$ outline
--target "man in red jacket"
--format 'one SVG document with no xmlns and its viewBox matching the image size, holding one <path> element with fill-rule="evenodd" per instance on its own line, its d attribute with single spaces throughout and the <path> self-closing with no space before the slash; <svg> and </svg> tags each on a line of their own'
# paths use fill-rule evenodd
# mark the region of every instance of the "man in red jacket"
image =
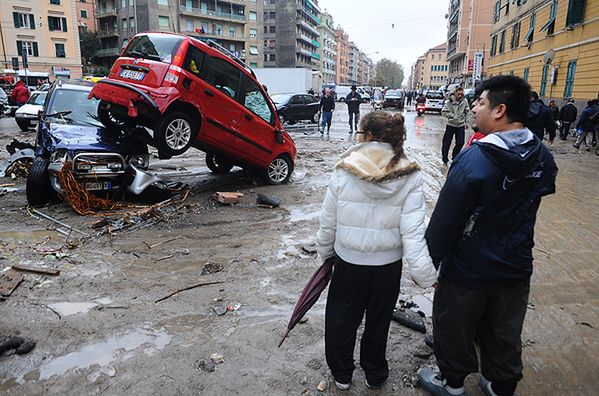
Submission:
<svg viewBox="0 0 599 396">
<path fill-rule="evenodd" d="M 22 105 L 26 103 L 30 97 L 30 93 L 28 89 L 25 85 L 21 79 L 15 85 L 11 93 L 10 98 L 12 103 L 16 105 Z"/>
</svg>

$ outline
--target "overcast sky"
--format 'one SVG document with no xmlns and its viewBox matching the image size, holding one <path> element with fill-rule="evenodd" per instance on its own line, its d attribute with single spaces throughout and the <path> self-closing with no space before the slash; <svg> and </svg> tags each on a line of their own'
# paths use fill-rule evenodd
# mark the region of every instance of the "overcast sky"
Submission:
<svg viewBox="0 0 599 396">
<path fill-rule="evenodd" d="M 429 49 L 446 41 L 447 29 L 446 20 L 444 16 L 448 11 L 449 0 L 319 0 L 318 4 L 322 11 L 326 10 L 332 15 L 335 25 L 340 25 L 349 35 L 349 39 L 353 42 L 374 61 L 386 58 L 393 60 L 403 65 L 405 73 L 405 84 L 410 73 L 410 68 L 417 58 Z"/>
</svg>

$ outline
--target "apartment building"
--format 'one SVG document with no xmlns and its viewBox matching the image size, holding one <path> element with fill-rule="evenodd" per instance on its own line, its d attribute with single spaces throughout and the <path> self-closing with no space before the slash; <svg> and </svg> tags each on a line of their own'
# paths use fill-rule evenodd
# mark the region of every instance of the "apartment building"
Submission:
<svg viewBox="0 0 599 396">
<path fill-rule="evenodd" d="M 425 56 L 420 56 L 417 60 L 412 67 L 411 82 L 410 89 L 415 90 L 419 90 L 424 88 L 424 70 L 426 58 Z"/>
<path fill-rule="evenodd" d="M 599 90 L 599 68 L 595 65 L 599 51 L 599 2 L 590 0 L 550 0 L 509 2 L 506 0 L 496 1 L 493 13 L 494 19 L 491 40 L 489 75 L 510 74 L 517 75 L 528 81 L 533 89 L 543 98 L 563 100 L 570 98 L 577 99 L 577 104 L 582 105 L 587 100 L 596 98 Z"/>
<path fill-rule="evenodd" d="M 59 76 L 66 77 L 81 77 L 82 71 L 78 30 L 76 25 L 77 17 L 76 0 L 12 0 L 10 1 L 0 1 L 0 39 L 2 43 L 0 47 L 0 61 L 4 73 L 14 73 L 13 60 L 18 60 L 19 68 L 17 75 L 24 77 L 25 73 L 22 62 L 25 52 L 28 63 L 27 72 L 29 76 L 53 79 Z"/>
<path fill-rule="evenodd" d="M 321 66 L 321 55 L 319 51 L 321 46 L 319 26 L 321 25 L 321 11 L 316 0 L 264 0 L 263 12 L 264 22 L 264 67 L 299 67 L 320 70 Z"/>
<path fill-rule="evenodd" d="M 335 31 L 336 51 L 336 84 L 341 85 L 348 84 L 349 80 L 349 38 L 348 34 L 344 32 L 343 28 L 338 27 Z"/>
<path fill-rule="evenodd" d="M 321 45 L 318 52 L 320 56 L 320 69 L 322 73 L 324 83 L 334 83 L 336 75 L 335 76 L 336 63 L 335 58 L 336 46 L 333 19 L 331 15 L 325 10 L 321 15 L 321 22 L 318 29 L 320 33 L 320 37 Z"/>
<path fill-rule="evenodd" d="M 356 46 L 354 42 L 349 42 L 348 59 L 349 60 L 348 67 L 348 84 L 359 84 L 359 77 L 360 69 L 359 71 L 360 66 L 359 61 L 359 50 L 357 46 Z"/>
<path fill-rule="evenodd" d="M 420 87 L 423 88 L 436 90 L 448 83 L 448 71 L 449 65 L 447 59 L 447 45 L 444 43 L 428 50 L 423 56 L 423 61 L 421 71 Z"/>
<path fill-rule="evenodd" d="M 477 81 L 485 76 L 489 57 L 490 36 L 492 23 L 492 16 L 493 0 L 450 0 L 449 4 L 448 19 L 447 50 L 447 60 L 449 64 L 449 83 L 460 83 L 464 88 L 474 86 L 473 72 Z M 506 2 L 525 1 L 527 0 L 502 0 Z M 535 0 L 528 0 L 529 4 Z"/>
<path fill-rule="evenodd" d="M 358 79 L 358 85 L 369 85 L 369 82 L 373 75 L 374 65 L 373 61 L 367 56 L 364 52 L 360 51 L 359 56 Z"/>
<path fill-rule="evenodd" d="M 76 7 L 77 23 L 80 32 L 96 32 L 95 6 L 96 0 L 75 0 Z"/>
<path fill-rule="evenodd" d="M 260 29 L 262 22 L 262 1 L 251 0 L 97 0 L 96 14 L 98 33 L 102 49 L 95 55 L 101 58 L 104 65 L 110 66 L 118 56 L 121 50 L 131 37 L 138 32 L 151 31 L 174 32 L 191 35 L 203 39 L 212 39 L 254 67 L 261 67 L 263 63 L 262 36 Z"/>
</svg>

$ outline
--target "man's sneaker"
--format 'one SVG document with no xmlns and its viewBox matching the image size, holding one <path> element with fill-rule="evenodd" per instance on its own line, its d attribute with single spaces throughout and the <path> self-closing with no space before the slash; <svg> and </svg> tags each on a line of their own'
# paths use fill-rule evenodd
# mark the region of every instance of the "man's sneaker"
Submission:
<svg viewBox="0 0 599 396">
<path fill-rule="evenodd" d="M 493 390 L 491 386 L 491 382 L 481 375 L 479 382 L 479 386 L 480 388 L 486 396 L 497 396 L 497 395 Z"/>
<path fill-rule="evenodd" d="M 335 380 L 335 384 L 338 389 L 343 390 L 349 390 L 351 386 L 351 382 L 349 383 L 342 383 Z"/>
<path fill-rule="evenodd" d="M 366 378 L 365 379 L 365 384 L 367 388 L 374 390 L 380 390 L 382 388 L 382 384 L 378 385 L 370 384 Z"/>
<path fill-rule="evenodd" d="M 436 396 L 465 396 L 464 388 L 451 388 L 446 384 L 446 380 L 441 377 L 439 373 L 436 372 L 429 368 L 422 368 L 418 374 L 420 384 L 423 389 Z"/>
</svg>

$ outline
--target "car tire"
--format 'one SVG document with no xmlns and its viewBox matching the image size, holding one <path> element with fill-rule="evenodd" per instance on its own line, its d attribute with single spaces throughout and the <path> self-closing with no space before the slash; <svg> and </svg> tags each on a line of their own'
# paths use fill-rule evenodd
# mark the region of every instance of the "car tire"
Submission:
<svg viewBox="0 0 599 396">
<path fill-rule="evenodd" d="M 343 97 L 339 99 L 339 102 L 345 102 L 345 97 L 344 99 Z"/>
<path fill-rule="evenodd" d="M 21 130 L 21 131 L 26 132 L 30 129 L 29 128 L 31 125 L 30 121 L 26 120 L 14 119 Z"/>
<path fill-rule="evenodd" d="M 317 112 L 313 114 L 311 122 L 314 123 L 318 124 L 320 120 L 321 115 L 320 111 L 317 111 Z"/>
<path fill-rule="evenodd" d="M 49 161 L 41 157 L 36 157 L 30 169 L 26 183 L 26 195 L 28 204 L 33 207 L 38 207 L 47 204 L 56 194 L 50 183 L 48 167 Z"/>
<path fill-rule="evenodd" d="M 116 116 L 108 109 L 109 105 L 104 102 L 100 102 L 97 111 L 98 118 L 102 124 L 106 127 L 110 129 L 121 129 L 131 125 L 132 122 L 121 117 Z"/>
<path fill-rule="evenodd" d="M 284 184 L 288 182 L 290 178 L 293 171 L 293 167 L 291 161 L 287 156 L 282 155 L 275 158 L 264 171 L 264 175 L 265 179 L 268 184 L 275 185 Z"/>
<path fill-rule="evenodd" d="M 224 157 L 222 156 L 210 153 L 206 153 L 206 164 L 212 173 L 219 175 L 228 174 L 234 165 Z"/>
<path fill-rule="evenodd" d="M 168 155 L 172 156 L 181 155 L 187 151 L 196 135 L 198 127 L 197 125 L 188 114 L 176 111 L 163 116 L 157 127 L 154 131 L 154 139 L 158 149 Z"/>
</svg>

